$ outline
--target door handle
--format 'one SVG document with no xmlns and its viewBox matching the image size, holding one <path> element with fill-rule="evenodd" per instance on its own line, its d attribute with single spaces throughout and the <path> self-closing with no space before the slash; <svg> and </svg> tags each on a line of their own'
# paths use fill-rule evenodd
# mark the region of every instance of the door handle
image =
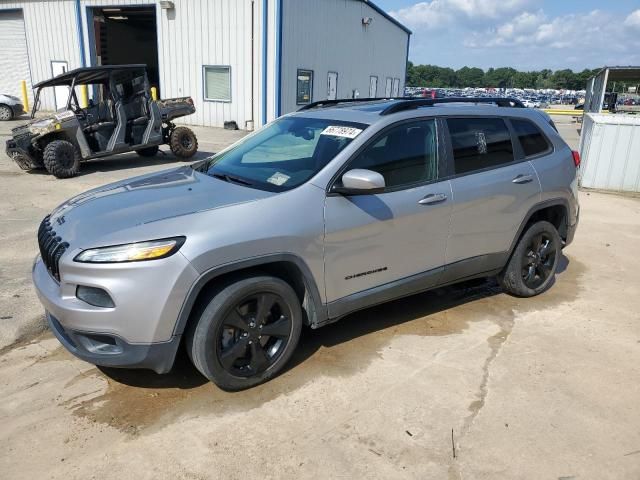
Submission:
<svg viewBox="0 0 640 480">
<path fill-rule="evenodd" d="M 512 180 L 512 183 L 519 184 L 525 184 L 529 183 L 533 181 L 533 177 L 530 175 L 523 175 L 521 174 L 517 176 Z"/>
<path fill-rule="evenodd" d="M 437 193 L 439 194 L 429 194 L 422 198 L 418 203 L 422 205 L 431 205 L 443 202 L 447 200 L 447 196 L 446 195 L 442 193 Z"/>
</svg>

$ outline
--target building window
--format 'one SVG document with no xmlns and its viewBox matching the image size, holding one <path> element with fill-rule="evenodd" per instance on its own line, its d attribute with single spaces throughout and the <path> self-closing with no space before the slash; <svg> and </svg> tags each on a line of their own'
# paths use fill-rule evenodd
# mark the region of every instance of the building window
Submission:
<svg viewBox="0 0 640 480">
<path fill-rule="evenodd" d="M 298 69 L 297 74 L 297 96 L 296 103 L 299 105 L 309 104 L 312 102 L 313 82 L 313 71 L 309 70 Z"/>
<path fill-rule="evenodd" d="M 231 70 L 230 66 L 204 66 L 204 96 L 206 101 L 212 101 L 231 102 Z"/>
</svg>

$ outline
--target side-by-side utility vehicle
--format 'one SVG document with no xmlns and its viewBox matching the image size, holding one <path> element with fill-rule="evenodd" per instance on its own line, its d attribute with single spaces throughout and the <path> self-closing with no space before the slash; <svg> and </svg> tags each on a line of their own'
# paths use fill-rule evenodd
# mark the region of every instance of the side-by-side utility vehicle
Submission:
<svg viewBox="0 0 640 480">
<path fill-rule="evenodd" d="M 119 65 L 82 68 L 64 73 L 35 85 L 35 98 L 31 122 L 12 129 L 12 138 L 7 141 L 6 148 L 7 155 L 14 160 L 19 167 L 25 170 L 44 168 L 58 178 L 73 177 L 79 173 L 81 161 L 134 151 L 145 157 L 151 157 L 157 154 L 160 145 L 168 144 L 173 154 L 182 159 L 190 159 L 197 151 L 197 140 L 194 132 L 185 127 L 177 127 L 171 120 L 195 113 L 195 108 L 190 97 L 156 100 L 152 98 L 145 65 Z M 56 98 L 67 94 L 65 107 L 49 116 L 35 118 L 44 88 L 50 88 L 48 92 Z M 85 108 L 80 106 L 77 89 L 84 84 L 92 96 Z"/>
</svg>

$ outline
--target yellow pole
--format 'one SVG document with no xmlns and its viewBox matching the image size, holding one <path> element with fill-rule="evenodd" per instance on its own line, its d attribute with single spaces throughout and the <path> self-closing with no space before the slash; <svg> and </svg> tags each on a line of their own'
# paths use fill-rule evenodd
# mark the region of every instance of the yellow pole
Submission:
<svg viewBox="0 0 640 480">
<path fill-rule="evenodd" d="M 87 85 L 80 85 L 80 107 L 83 108 L 87 108 L 89 103 L 88 100 L 88 92 Z"/>
<path fill-rule="evenodd" d="M 21 80 L 21 90 L 23 107 L 26 112 L 30 111 L 29 110 L 29 101 L 27 93 L 27 85 L 25 80 Z"/>
<path fill-rule="evenodd" d="M 157 96 L 157 88 L 155 87 L 151 87 L 151 93 L 152 99 L 153 101 L 157 101 L 158 97 Z"/>
</svg>

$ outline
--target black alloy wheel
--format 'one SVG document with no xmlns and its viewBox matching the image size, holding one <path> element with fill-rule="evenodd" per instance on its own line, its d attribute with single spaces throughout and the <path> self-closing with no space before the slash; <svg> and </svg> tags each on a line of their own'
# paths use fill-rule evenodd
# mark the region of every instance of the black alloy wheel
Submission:
<svg viewBox="0 0 640 480">
<path fill-rule="evenodd" d="M 235 391 L 250 388 L 271 379 L 281 371 L 292 356 L 299 341 L 303 323 L 303 314 L 299 294 L 286 282 L 279 278 L 258 273 L 225 281 L 210 290 L 201 300 L 186 331 L 185 343 L 187 352 L 195 367 L 206 377 L 224 390 Z"/>
<path fill-rule="evenodd" d="M 286 302 L 277 294 L 262 292 L 243 299 L 227 313 L 219 330 L 217 340 L 219 344 L 218 353 L 218 359 L 225 370 L 235 376 L 245 377 L 257 375 L 263 372 L 275 363 L 284 350 L 292 331 L 292 313 Z"/>
<path fill-rule="evenodd" d="M 531 289 L 536 289 L 546 282 L 549 277 L 554 274 L 554 270 L 556 255 L 556 249 L 554 245 L 554 240 L 550 234 L 543 232 L 532 237 L 524 251 L 522 262 L 522 276 L 524 284 Z"/>
<path fill-rule="evenodd" d="M 545 291 L 553 284 L 562 250 L 562 240 L 555 226 L 547 221 L 539 221 L 530 225 L 519 240 L 509 260 L 504 269 L 498 276 L 498 280 L 505 292 L 518 297 L 532 297 Z"/>
</svg>

